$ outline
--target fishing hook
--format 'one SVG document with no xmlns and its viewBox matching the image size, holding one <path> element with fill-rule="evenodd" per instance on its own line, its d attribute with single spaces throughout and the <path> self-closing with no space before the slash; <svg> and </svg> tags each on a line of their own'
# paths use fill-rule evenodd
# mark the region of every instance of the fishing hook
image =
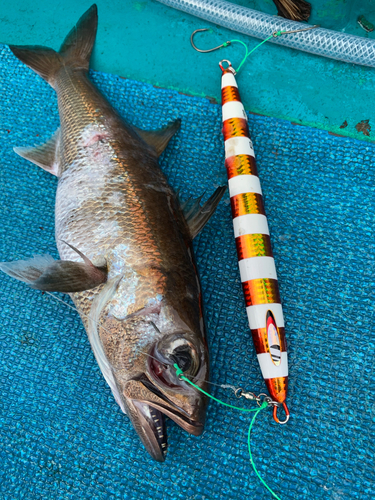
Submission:
<svg viewBox="0 0 375 500">
<path fill-rule="evenodd" d="M 194 31 L 191 35 L 190 40 L 192 47 L 197 51 L 203 53 L 209 53 L 228 46 L 233 43 L 229 40 L 213 48 L 205 50 L 197 48 L 194 42 L 194 37 L 196 33 L 200 32 L 209 31 L 208 27 L 202 29 L 198 29 Z M 317 28 L 321 25 L 308 26 L 310 27 L 295 30 L 285 31 L 273 31 L 272 36 L 276 38 L 281 35 L 291 34 L 296 33 L 308 31 Z"/>
<path fill-rule="evenodd" d="M 197 51 L 203 53 L 207 53 L 212 52 L 221 48 L 226 47 L 229 45 L 231 45 L 231 41 L 224 42 L 224 43 L 218 46 L 211 49 L 206 50 L 198 49 L 194 43 L 193 39 L 196 33 L 198 32 L 202 32 L 210 30 L 207 28 L 203 28 L 205 29 L 198 29 L 194 31 L 191 35 L 190 40 L 192 47 Z"/>
<path fill-rule="evenodd" d="M 276 406 L 276 404 L 273 409 L 273 417 L 276 422 L 280 424 L 286 424 L 288 421 L 290 417 L 289 409 L 288 408 L 285 402 L 282 403 L 282 404 L 285 414 L 285 418 L 284 420 L 280 420 L 277 415 L 278 407 L 281 405 Z"/>
</svg>

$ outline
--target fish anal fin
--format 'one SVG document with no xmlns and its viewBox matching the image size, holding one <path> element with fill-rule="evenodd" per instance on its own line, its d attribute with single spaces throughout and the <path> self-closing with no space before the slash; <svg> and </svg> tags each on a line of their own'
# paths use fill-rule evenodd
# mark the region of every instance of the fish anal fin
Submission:
<svg viewBox="0 0 375 500">
<path fill-rule="evenodd" d="M 170 140 L 173 136 L 179 129 L 181 124 L 181 119 L 177 119 L 166 127 L 162 129 L 153 131 L 145 131 L 134 127 L 139 136 L 152 148 L 154 149 L 158 157 L 161 155 L 166 148 Z"/>
<path fill-rule="evenodd" d="M 26 283 L 32 288 L 45 291 L 54 291 L 68 293 L 78 292 L 88 290 L 94 288 L 107 281 L 107 270 L 102 267 L 98 267 L 93 264 L 85 256 L 85 262 L 65 261 L 56 261 L 49 255 L 41 255 L 25 261 L 21 260 L 17 261 L 0 263 L 0 270 L 12 277 Z"/>
<path fill-rule="evenodd" d="M 15 147 L 14 150 L 18 155 L 28 160 L 54 175 L 58 177 L 59 165 L 59 161 L 60 133 L 60 129 L 58 129 L 54 135 L 45 143 L 39 146 L 33 147 Z"/>
<path fill-rule="evenodd" d="M 202 205 L 200 204 L 202 197 L 201 196 L 194 200 L 190 200 L 180 205 L 185 217 L 186 222 L 188 226 L 191 238 L 194 239 L 204 227 L 215 211 L 217 206 L 225 192 L 227 188 L 225 185 L 217 188 L 208 200 Z"/>
</svg>

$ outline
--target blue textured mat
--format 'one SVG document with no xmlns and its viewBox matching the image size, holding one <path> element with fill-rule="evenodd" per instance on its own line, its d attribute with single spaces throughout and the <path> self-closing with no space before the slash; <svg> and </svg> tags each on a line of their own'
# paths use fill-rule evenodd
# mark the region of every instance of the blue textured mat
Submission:
<svg viewBox="0 0 375 500">
<path fill-rule="evenodd" d="M 261 474 L 282 499 L 373 499 L 375 402 L 373 398 L 374 364 L 374 223 L 375 145 L 332 136 L 317 130 L 294 126 L 285 121 L 250 115 L 250 123 L 271 230 L 286 320 L 290 367 L 289 405 L 292 417 L 287 426 L 277 426 L 268 411 L 260 414 L 253 435 L 254 459 Z M 0 365 L 1 369 L 0 444 L 0 500 L 27 499 L 230 499 L 245 498 L 270 499 L 270 494 L 261 486 L 250 467 L 246 443 L 249 417 L 211 402 L 204 436 L 193 438 L 172 423 L 168 424 L 169 451 L 166 463 L 157 465 L 148 456 L 126 417 L 121 413 L 98 369 L 77 313 L 48 297 L 0 274 Z M 59 124 L 54 90 L 13 57 L 7 47 L 0 47 L 0 222 L 0 260 L 13 260 L 47 252 L 57 257 L 54 236 L 54 199 L 57 179 L 14 154 L 11 147 L 38 144 L 50 137 Z M 173 186 L 181 189 L 184 196 L 196 195 L 226 181 L 221 130 L 221 108 L 205 99 L 190 97 L 110 75 L 95 73 L 91 77 L 129 121 L 142 128 L 158 128 L 180 115 L 183 127 L 162 158 L 162 166 Z M 204 292 L 211 354 L 212 382 L 238 385 L 257 393 L 265 390 L 250 337 L 239 278 L 228 195 L 195 243 L 195 249 Z M 214 395 L 236 404 L 231 391 L 213 386 Z"/>
</svg>

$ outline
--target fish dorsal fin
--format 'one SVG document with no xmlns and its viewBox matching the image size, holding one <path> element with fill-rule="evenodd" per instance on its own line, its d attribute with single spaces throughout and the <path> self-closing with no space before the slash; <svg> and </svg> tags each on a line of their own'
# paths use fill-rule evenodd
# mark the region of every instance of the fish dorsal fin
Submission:
<svg viewBox="0 0 375 500">
<path fill-rule="evenodd" d="M 50 255 L 40 255 L 28 260 L 23 261 L 3 262 L 0 263 L 0 270 L 12 277 L 26 283 L 32 288 L 45 291 L 54 291 L 68 293 L 77 292 L 92 289 L 107 281 L 107 270 L 103 267 L 96 266 L 85 256 L 69 243 L 68 245 L 84 259 L 84 262 L 54 260 Z"/>
<path fill-rule="evenodd" d="M 173 136 L 179 129 L 181 124 L 181 120 L 177 119 L 166 127 L 162 129 L 153 131 L 145 131 L 134 127 L 137 133 L 143 140 L 145 142 L 154 149 L 158 157 L 159 157 L 166 148 L 170 140 Z"/>
<path fill-rule="evenodd" d="M 215 191 L 207 201 L 201 206 L 200 203 L 203 195 L 194 200 L 189 200 L 181 204 L 181 208 L 183 211 L 189 230 L 192 239 L 194 239 L 203 228 L 215 211 L 216 208 L 226 190 L 226 186 L 221 186 L 215 190 Z"/>
<path fill-rule="evenodd" d="M 58 177 L 59 163 L 59 155 L 58 153 L 60 145 L 60 129 L 58 129 L 52 137 L 45 143 L 36 147 L 18 147 L 14 148 L 15 153 L 24 158 L 39 166 L 45 170 Z"/>
</svg>

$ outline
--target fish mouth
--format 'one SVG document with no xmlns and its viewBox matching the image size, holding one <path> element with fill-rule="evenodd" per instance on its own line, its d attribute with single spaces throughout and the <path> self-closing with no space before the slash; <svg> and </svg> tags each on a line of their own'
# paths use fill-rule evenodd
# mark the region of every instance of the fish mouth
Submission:
<svg viewBox="0 0 375 500">
<path fill-rule="evenodd" d="M 140 436 L 147 450 L 154 459 L 160 462 L 164 462 L 166 456 L 168 445 L 167 435 L 165 421 L 165 416 L 169 417 L 182 428 L 189 433 L 193 435 L 198 436 L 202 434 L 204 428 L 204 424 L 189 418 L 185 411 L 172 401 L 155 386 L 145 374 L 136 380 L 149 393 L 156 396 L 155 401 L 150 398 L 135 399 L 131 400 L 137 413 L 138 421 L 142 430 L 142 436 Z"/>
<path fill-rule="evenodd" d="M 193 435 L 198 436 L 202 434 L 204 425 L 202 423 L 189 418 L 187 414 L 164 394 L 145 376 L 143 376 L 140 381 L 148 390 L 164 401 L 168 406 L 158 402 L 150 401 L 147 404 L 168 416 L 187 432 Z"/>
</svg>

